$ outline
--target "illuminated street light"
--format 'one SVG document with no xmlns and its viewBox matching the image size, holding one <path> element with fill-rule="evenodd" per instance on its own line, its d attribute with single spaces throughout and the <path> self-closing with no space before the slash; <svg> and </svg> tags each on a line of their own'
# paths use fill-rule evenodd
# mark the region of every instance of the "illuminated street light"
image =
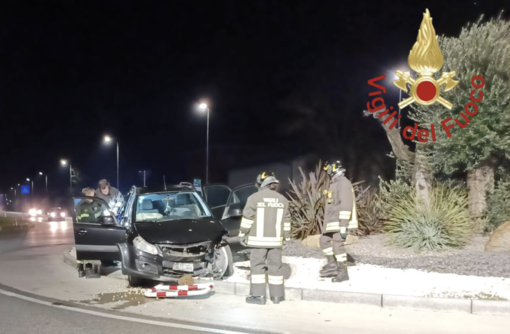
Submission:
<svg viewBox="0 0 510 334">
<path fill-rule="evenodd" d="M 27 180 L 29 183 L 30 179 L 31 178 L 26 178 L 26 182 Z"/>
<path fill-rule="evenodd" d="M 200 103 L 199 105 L 199 109 L 202 111 L 206 111 L 208 107 L 209 106 L 205 103 Z"/>
<path fill-rule="evenodd" d="M 119 143 L 120 142 L 116 141 L 117 153 L 117 188 L 118 190 L 120 186 L 119 183 L 120 183 L 119 180 Z M 112 137 L 108 136 L 110 135 L 105 135 L 104 138 L 104 142 L 108 144 L 109 143 L 113 141 Z"/>
<path fill-rule="evenodd" d="M 209 170 L 209 125 L 210 109 L 206 103 L 203 102 L 199 104 L 198 109 L 203 112 L 207 112 L 207 134 L 206 153 L 206 180 L 205 184 L 208 184 Z"/>
<path fill-rule="evenodd" d="M 70 184 L 70 191 L 72 195 L 72 166 L 70 162 L 69 162 Z M 67 160 L 63 159 L 61 159 L 60 162 L 62 166 L 67 166 L 68 162 Z"/>
<path fill-rule="evenodd" d="M 42 176 L 44 175 L 45 177 L 45 191 L 47 194 L 48 190 L 48 175 L 43 173 L 44 172 L 39 172 L 39 175 Z"/>
</svg>

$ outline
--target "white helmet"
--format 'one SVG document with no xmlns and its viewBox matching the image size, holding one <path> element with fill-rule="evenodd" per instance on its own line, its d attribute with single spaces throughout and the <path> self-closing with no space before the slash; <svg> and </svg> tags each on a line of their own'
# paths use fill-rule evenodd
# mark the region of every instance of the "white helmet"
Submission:
<svg viewBox="0 0 510 334">
<path fill-rule="evenodd" d="M 273 176 L 269 176 L 263 181 L 261 185 L 261 189 L 266 187 L 270 185 L 270 184 L 277 183 L 279 184 L 279 181 Z"/>
</svg>

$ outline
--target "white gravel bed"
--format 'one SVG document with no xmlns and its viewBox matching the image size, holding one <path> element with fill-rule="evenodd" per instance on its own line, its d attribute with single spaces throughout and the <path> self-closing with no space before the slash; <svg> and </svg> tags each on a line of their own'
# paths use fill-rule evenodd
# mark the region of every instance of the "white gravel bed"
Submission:
<svg viewBox="0 0 510 334">
<path fill-rule="evenodd" d="M 503 277 L 488 277 L 468 276 L 453 274 L 434 273 L 411 269 L 396 269 L 367 264 L 360 264 L 349 268 L 350 281 L 339 283 L 332 283 L 330 278 L 319 278 L 319 271 L 324 264 L 323 260 L 311 258 L 284 256 L 284 262 L 289 264 L 292 269 L 291 277 L 284 283 L 288 287 L 327 290 L 399 295 L 437 297 L 464 298 L 502 300 L 510 300 L 510 280 Z M 236 268 L 234 276 L 230 277 L 227 281 L 249 283 L 249 261 L 235 263 Z"/>
<path fill-rule="evenodd" d="M 493 253 L 484 251 L 484 246 L 489 238 L 480 236 L 473 238 L 468 245 L 462 249 L 449 249 L 439 252 L 416 252 L 411 249 L 403 249 L 389 246 L 385 235 L 375 235 L 360 238 L 358 243 L 346 246 L 347 253 L 355 259 L 357 263 L 369 264 L 398 269 L 414 269 L 438 273 L 492 277 L 503 277 L 510 278 L 510 252 Z M 283 255 L 322 259 L 323 255 L 320 249 L 303 246 L 299 240 L 292 240 Z"/>
</svg>

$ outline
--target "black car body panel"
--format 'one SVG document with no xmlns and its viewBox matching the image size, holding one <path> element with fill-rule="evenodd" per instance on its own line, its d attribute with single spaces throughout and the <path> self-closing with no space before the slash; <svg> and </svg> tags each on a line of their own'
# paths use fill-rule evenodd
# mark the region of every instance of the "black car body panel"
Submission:
<svg viewBox="0 0 510 334">
<path fill-rule="evenodd" d="M 135 223 L 134 228 L 145 240 L 152 244 L 166 244 L 170 243 L 181 244 L 187 244 L 212 240 L 219 240 L 226 230 L 219 221 L 212 218 L 201 218 L 199 219 L 191 219 L 175 220 L 163 222 L 149 222 Z"/>
<path fill-rule="evenodd" d="M 108 206 L 104 200 L 96 197 L 75 197 L 75 203 L 77 204 L 84 200 L 88 200 L 93 201 L 101 205 L 103 212 L 95 221 L 82 221 L 76 217 L 76 210 L 72 210 L 72 215 L 74 232 L 76 248 L 77 260 L 120 260 L 120 255 L 118 252 L 117 244 L 126 242 L 126 230 L 115 218 L 111 212 L 109 217 L 112 218 L 112 221 L 105 222 L 104 210 L 108 210 Z"/>
<path fill-rule="evenodd" d="M 239 193 L 223 185 L 204 186 L 204 197 L 188 186 L 180 185 L 166 187 L 166 189 L 148 189 L 133 187 L 126 202 L 126 206 L 122 209 L 118 219 L 114 219 L 114 224 L 79 222 L 76 217 L 76 210 L 72 211 L 78 260 L 120 260 L 122 264 L 122 272 L 127 275 L 161 281 L 173 280 L 185 274 L 191 274 L 195 276 L 216 275 L 217 270 L 218 257 L 231 259 L 232 255 L 226 241 L 228 236 L 237 236 L 247 195 L 257 191 L 253 185 L 242 186 Z M 186 194 L 191 192 L 197 194 L 205 206 L 212 216 L 176 217 L 172 212 L 168 213 L 168 202 L 176 205 L 179 194 Z M 141 207 L 143 201 L 152 197 L 152 205 L 147 209 L 148 213 L 156 214 L 157 219 L 143 218 L 137 222 L 137 210 L 143 213 Z M 157 254 L 152 254 L 135 247 L 133 240 L 139 236 L 146 242 L 157 248 Z M 176 192 L 175 203 L 165 198 L 163 202 L 153 195 L 165 195 L 170 192 Z M 101 202 L 104 209 L 107 205 L 102 199 L 93 199 Z M 238 250 L 240 245 L 232 245 Z M 211 208 L 209 202 L 216 206 Z"/>
</svg>

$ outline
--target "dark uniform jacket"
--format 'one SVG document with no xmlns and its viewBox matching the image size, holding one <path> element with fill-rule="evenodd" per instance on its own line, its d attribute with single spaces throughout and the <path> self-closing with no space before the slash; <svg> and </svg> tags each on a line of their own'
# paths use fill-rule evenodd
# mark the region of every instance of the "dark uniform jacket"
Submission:
<svg viewBox="0 0 510 334">
<path fill-rule="evenodd" d="M 340 174 L 336 174 L 332 179 L 327 195 L 325 211 L 325 216 L 323 229 L 323 233 L 332 232 L 340 232 L 343 228 L 356 229 L 358 225 L 354 192 L 351 182 L 344 176 Z"/>
<path fill-rule="evenodd" d="M 100 218 L 103 214 L 104 208 L 98 203 L 94 201 L 90 202 L 86 200 L 83 200 L 76 205 L 76 215 L 78 222 L 83 222 L 98 223 Z"/>
<path fill-rule="evenodd" d="M 108 195 L 104 195 L 98 187 L 95 192 L 95 196 L 103 199 L 109 205 L 110 209 L 116 212 L 116 213 L 120 211 L 118 210 L 123 206 L 125 202 L 124 198 L 119 190 L 115 188 L 110 186 Z"/>
<path fill-rule="evenodd" d="M 243 214 L 239 236 L 241 238 L 247 237 L 247 246 L 255 248 L 279 248 L 283 246 L 284 238 L 289 239 L 291 231 L 291 226 L 289 208 L 289 202 L 284 196 L 277 192 L 265 187 L 248 198 Z"/>
</svg>

